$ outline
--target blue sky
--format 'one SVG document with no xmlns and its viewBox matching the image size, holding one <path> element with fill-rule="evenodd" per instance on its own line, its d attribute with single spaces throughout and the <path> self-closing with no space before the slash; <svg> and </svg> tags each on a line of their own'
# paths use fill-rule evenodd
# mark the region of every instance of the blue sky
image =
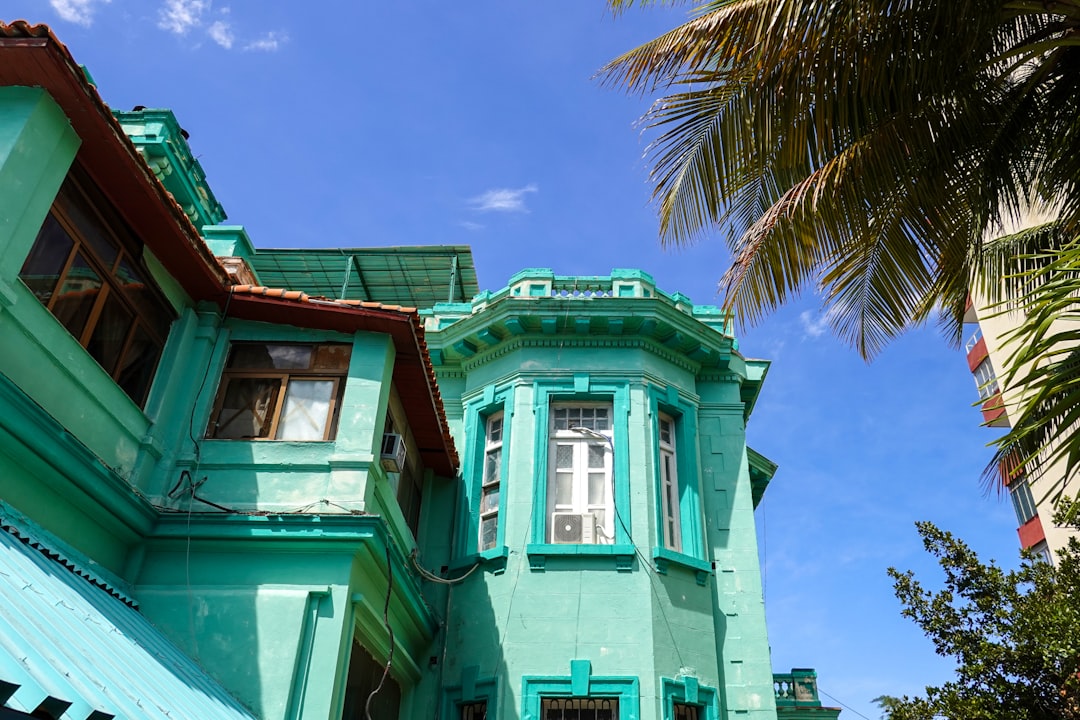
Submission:
<svg viewBox="0 0 1080 720">
<path fill-rule="evenodd" d="M 482 288 L 500 289 L 511 274 L 524 267 L 551 267 L 559 274 L 606 274 L 614 267 L 637 267 L 652 273 L 660 287 L 711 304 L 728 257 L 718 236 L 677 252 L 659 248 L 643 152 L 648 139 L 634 123 L 650 101 L 603 87 L 591 77 L 607 60 L 677 24 L 684 12 L 654 8 L 612 17 L 600 0 L 471 0 L 465 3 L 367 2 L 293 3 L 246 0 L 6 0 L 5 18 L 47 22 L 96 78 L 102 95 L 114 108 L 165 107 L 173 108 L 232 223 L 245 225 L 257 247 L 471 244 Z M 853 709 L 841 716 L 877 718 L 876 695 L 912 693 L 946 678 L 950 667 L 901 613 L 884 570 L 892 564 L 937 581 L 913 527 L 915 520 L 932 520 L 1008 566 L 1016 563 L 1015 519 L 1007 501 L 982 496 L 979 480 L 993 432 L 979 427 L 975 386 L 961 352 L 950 349 L 933 328 L 911 333 L 868 366 L 824 329 L 819 301 L 810 295 L 740 334 L 744 354 L 774 361 L 748 431 L 753 446 L 781 466 L 758 513 L 769 627 L 775 671 L 815 666 L 823 692 Z"/>
</svg>

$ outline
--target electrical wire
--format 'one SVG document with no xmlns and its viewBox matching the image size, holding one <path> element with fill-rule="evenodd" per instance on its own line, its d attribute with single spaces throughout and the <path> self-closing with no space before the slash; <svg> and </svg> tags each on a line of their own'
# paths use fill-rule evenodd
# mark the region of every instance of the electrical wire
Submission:
<svg viewBox="0 0 1080 720">
<path fill-rule="evenodd" d="M 393 584 L 393 573 L 391 561 L 391 554 L 388 527 L 385 543 L 387 574 L 387 590 L 383 613 L 383 622 L 388 634 L 389 647 L 388 658 L 378 685 L 368 696 L 365 703 L 365 715 L 368 720 L 373 720 L 371 713 L 371 704 L 373 699 L 382 689 L 388 676 L 392 664 L 395 646 L 393 630 L 388 616 Z"/>
<path fill-rule="evenodd" d="M 635 554 L 639 559 L 649 579 L 649 585 L 655 597 L 667 630 L 680 665 L 683 665 L 683 660 L 666 613 L 663 602 L 655 585 L 658 580 L 654 577 L 657 573 L 646 557 L 642 554 L 633 538 L 631 533 L 620 513 L 614 490 L 614 463 L 615 453 L 613 439 L 594 430 L 579 426 L 569 428 L 569 429 L 606 442 L 611 450 L 612 458 L 611 489 L 612 505 L 616 518 L 626 535 Z"/>
<path fill-rule="evenodd" d="M 865 720 L 869 720 L 871 719 L 856 710 L 845 704 L 838 699 L 822 690 L 819 684 L 818 689 L 819 693 L 826 696 L 846 709 L 857 715 Z"/>
<path fill-rule="evenodd" d="M 453 585 L 463 581 L 471 575 L 480 565 L 480 563 L 476 563 L 463 575 L 457 578 L 441 578 L 420 565 L 418 561 L 418 551 L 415 548 L 410 555 L 410 560 L 417 571 L 421 576 L 430 581 L 438 584 Z"/>
</svg>

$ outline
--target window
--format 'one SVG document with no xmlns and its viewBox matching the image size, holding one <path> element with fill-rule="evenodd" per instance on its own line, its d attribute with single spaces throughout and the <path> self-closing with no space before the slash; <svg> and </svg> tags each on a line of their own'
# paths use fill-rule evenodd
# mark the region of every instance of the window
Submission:
<svg viewBox="0 0 1080 720">
<path fill-rule="evenodd" d="M 1036 506 L 1027 481 L 1024 476 L 1014 480 L 1009 486 L 1010 497 L 1016 514 L 1017 520 L 1019 525 L 1024 525 L 1034 517 L 1037 513 Z"/>
<path fill-rule="evenodd" d="M 700 720 L 701 716 L 699 713 L 700 707 L 696 705 L 686 704 L 688 703 L 675 702 L 673 705 L 673 711 L 672 720 Z"/>
<path fill-rule="evenodd" d="M 494 548 L 498 541 L 498 528 L 500 505 L 504 416 L 501 411 L 487 417 L 485 425 L 485 440 L 480 501 L 479 547 L 482 552 Z"/>
<path fill-rule="evenodd" d="M 73 171 L 64 183 L 20 272 L 18 277 L 136 404 L 143 407 L 175 313 L 165 300 L 141 261 L 142 245 L 110 209 L 106 201 L 94 192 L 91 184 Z"/>
<path fill-rule="evenodd" d="M 336 416 L 351 355 L 351 346 L 344 344 L 296 344 L 238 343 L 233 345 L 224 371 L 207 433 L 208 438 L 243 440 L 268 439 L 302 441 L 332 440 L 336 432 Z"/>
<path fill-rule="evenodd" d="M 612 544 L 615 538 L 611 483 L 612 463 L 612 439 L 611 406 L 596 404 L 552 404 L 550 415 L 547 508 L 549 522 L 548 542 L 555 544 L 567 543 L 582 544 Z"/>
<path fill-rule="evenodd" d="M 999 392 L 999 387 L 994 370 L 989 358 L 985 358 L 974 370 L 974 375 L 979 394 L 981 400 L 986 400 L 992 397 Z"/>
<path fill-rule="evenodd" d="M 675 679 L 661 678 L 661 690 L 664 710 L 663 717 L 667 720 L 719 720 L 721 716 L 719 698 L 715 688 L 699 684 L 697 677 L 680 677 Z"/>
<path fill-rule="evenodd" d="M 618 699 L 614 698 L 543 698 L 541 705 L 541 720 L 618 720 L 619 716 L 618 705 Z"/>
<path fill-rule="evenodd" d="M 478 701 L 459 705 L 460 712 L 459 717 L 460 720 L 487 720 L 487 701 Z"/>
<path fill-rule="evenodd" d="M 679 509 L 680 499 L 675 448 L 675 423 L 671 417 L 663 414 L 659 416 L 660 486 L 663 546 L 677 552 L 682 550 L 682 534 Z"/>
</svg>

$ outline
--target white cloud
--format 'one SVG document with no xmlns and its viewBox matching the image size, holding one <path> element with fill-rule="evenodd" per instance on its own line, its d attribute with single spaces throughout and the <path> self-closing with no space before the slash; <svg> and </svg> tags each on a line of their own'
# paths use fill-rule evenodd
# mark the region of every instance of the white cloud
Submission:
<svg viewBox="0 0 1080 720">
<path fill-rule="evenodd" d="M 462 221 L 457 224 L 461 227 L 467 230 L 475 232 L 484 229 L 485 226 L 479 223 L 468 221 Z"/>
<path fill-rule="evenodd" d="M 830 329 L 829 324 L 835 312 L 831 307 L 830 310 L 815 317 L 811 311 L 804 311 L 800 313 L 799 319 L 804 331 L 805 336 L 816 338 L 820 337 Z"/>
<path fill-rule="evenodd" d="M 185 34 L 193 27 L 198 25 L 204 12 L 208 10 L 210 5 L 209 0 L 166 0 L 164 4 L 159 10 L 159 19 L 158 26 L 163 29 L 179 35 Z"/>
<path fill-rule="evenodd" d="M 287 34 L 270 31 L 266 35 L 259 39 L 249 42 L 242 48 L 246 51 L 259 51 L 272 52 L 278 50 L 280 45 L 288 41 Z"/>
<path fill-rule="evenodd" d="M 211 24 L 207 31 L 210 37 L 221 47 L 227 49 L 231 49 L 234 42 L 234 36 L 229 23 L 219 20 Z"/>
<path fill-rule="evenodd" d="M 88 27 L 92 24 L 93 7 L 100 2 L 105 4 L 110 0 L 50 0 L 50 4 L 61 19 Z"/>
<path fill-rule="evenodd" d="M 467 201 L 474 210 L 481 212 L 495 211 L 500 212 L 529 212 L 525 205 L 525 195 L 529 193 L 538 192 L 538 187 L 534 184 L 530 184 L 518 189 L 503 188 L 490 190 Z"/>
</svg>

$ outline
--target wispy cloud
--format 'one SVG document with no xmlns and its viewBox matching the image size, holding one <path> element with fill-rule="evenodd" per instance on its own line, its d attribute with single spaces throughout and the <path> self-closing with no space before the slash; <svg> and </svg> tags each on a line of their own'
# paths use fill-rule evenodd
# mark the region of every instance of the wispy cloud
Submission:
<svg viewBox="0 0 1080 720">
<path fill-rule="evenodd" d="M 816 315 L 810 311 L 804 311 L 800 313 L 799 320 L 804 332 L 805 336 L 813 338 L 818 338 L 830 330 L 830 323 L 835 313 L 834 309 L 830 308 L 827 312 Z"/>
<path fill-rule="evenodd" d="M 468 221 L 462 221 L 457 224 L 461 227 L 469 231 L 473 232 L 485 229 L 485 226 L 479 223 Z"/>
<path fill-rule="evenodd" d="M 489 190 L 469 200 L 468 203 L 472 209 L 481 212 L 528 212 L 525 203 L 525 194 L 538 192 L 538 187 L 534 184 L 530 184 L 524 187 L 516 189 L 502 188 Z"/>
<path fill-rule="evenodd" d="M 228 22 L 218 20 L 211 24 L 207 30 L 210 37 L 221 47 L 227 49 L 231 49 L 234 43 L 234 35 Z"/>
<path fill-rule="evenodd" d="M 88 27 L 92 24 L 94 6 L 100 3 L 106 3 L 110 0 L 50 0 L 50 5 L 62 20 L 82 25 Z"/>
<path fill-rule="evenodd" d="M 159 19 L 158 26 L 163 29 L 179 35 L 184 35 L 192 28 L 198 25 L 204 12 L 208 10 L 210 4 L 209 0 L 166 0 L 164 4 L 159 10 Z"/>
<path fill-rule="evenodd" d="M 246 51 L 255 51 L 272 52 L 278 50 L 281 45 L 288 41 L 288 35 L 272 31 L 262 37 L 246 44 L 243 49 Z"/>
</svg>

